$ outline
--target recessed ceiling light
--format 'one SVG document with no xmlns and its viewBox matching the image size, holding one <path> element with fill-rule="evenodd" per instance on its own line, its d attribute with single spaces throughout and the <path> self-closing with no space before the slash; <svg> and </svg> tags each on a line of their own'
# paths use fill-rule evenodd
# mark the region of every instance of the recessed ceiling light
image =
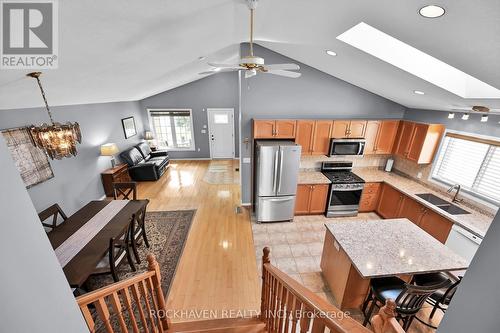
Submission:
<svg viewBox="0 0 500 333">
<path fill-rule="evenodd" d="M 414 93 L 420 95 L 424 95 L 425 93 L 421 91 L 417 90 L 414 90 Z"/>
<path fill-rule="evenodd" d="M 450 92 L 463 98 L 472 98 L 477 99 L 488 98 L 500 98 L 500 90 L 465 73 L 383 32 L 363 22 L 361 22 L 343 33 L 336 38 L 379 59 Z"/>
<path fill-rule="evenodd" d="M 442 7 L 435 5 L 429 5 L 422 7 L 419 11 L 420 15 L 427 18 L 437 18 L 443 16 L 445 13 L 445 9 Z"/>
<path fill-rule="evenodd" d="M 454 112 L 450 112 L 448 116 L 448 119 L 453 119 L 455 117 L 455 113 Z"/>
<path fill-rule="evenodd" d="M 462 116 L 462 120 L 468 120 L 469 118 L 469 114 L 468 113 L 464 113 Z"/>
<path fill-rule="evenodd" d="M 481 120 L 481 122 L 487 122 L 488 120 L 488 115 L 482 115 Z"/>
<path fill-rule="evenodd" d="M 331 50 L 326 50 L 326 53 L 331 56 L 337 56 L 337 53 Z"/>
</svg>

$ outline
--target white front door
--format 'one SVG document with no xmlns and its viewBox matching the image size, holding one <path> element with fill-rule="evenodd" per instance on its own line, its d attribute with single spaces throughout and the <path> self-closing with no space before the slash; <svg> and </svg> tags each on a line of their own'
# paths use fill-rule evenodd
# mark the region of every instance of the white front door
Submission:
<svg viewBox="0 0 500 333">
<path fill-rule="evenodd" d="M 209 128 L 209 134 L 211 158 L 217 159 L 228 158 L 234 158 L 234 109 L 207 109 Z"/>
</svg>

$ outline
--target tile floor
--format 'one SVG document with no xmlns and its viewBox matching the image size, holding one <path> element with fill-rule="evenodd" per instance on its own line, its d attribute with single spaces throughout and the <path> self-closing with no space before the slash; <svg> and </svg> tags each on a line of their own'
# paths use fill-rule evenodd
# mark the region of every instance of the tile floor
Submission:
<svg viewBox="0 0 500 333">
<path fill-rule="evenodd" d="M 271 249 L 271 263 L 314 292 L 338 307 L 338 305 L 328 287 L 321 274 L 320 263 L 325 233 L 325 223 L 350 221 L 355 220 L 366 221 L 370 220 L 381 219 L 376 213 L 360 213 L 357 217 L 327 218 L 321 215 L 309 216 L 296 216 L 293 222 L 273 223 L 260 223 L 252 222 L 254 246 L 259 274 L 261 273 L 262 259 L 262 250 L 266 245 Z M 415 333 L 425 333 L 435 331 L 415 321 L 408 332 Z M 427 318 L 430 311 L 430 306 L 426 305 L 418 317 Z M 362 323 L 363 317 L 361 311 L 357 312 L 351 312 L 351 316 Z M 436 325 L 440 322 L 442 316 L 439 310 L 431 324 Z"/>
</svg>

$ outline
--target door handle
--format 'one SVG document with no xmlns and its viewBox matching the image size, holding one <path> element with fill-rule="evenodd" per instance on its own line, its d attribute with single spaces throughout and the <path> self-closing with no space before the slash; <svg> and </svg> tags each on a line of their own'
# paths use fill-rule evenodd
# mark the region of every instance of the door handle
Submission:
<svg viewBox="0 0 500 333">
<path fill-rule="evenodd" d="M 276 198 L 274 199 L 267 199 L 267 201 L 274 202 L 280 202 L 292 200 L 289 198 Z"/>
<path fill-rule="evenodd" d="M 277 179 L 278 167 L 278 152 L 277 150 L 275 154 L 274 169 L 273 186 L 273 191 L 276 192 Z"/>
<path fill-rule="evenodd" d="M 281 183 L 282 177 L 281 177 L 283 166 L 283 150 L 280 149 L 280 155 L 279 164 L 280 162 L 279 177 L 278 189 L 277 192 L 279 193 L 281 190 Z"/>
</svg>

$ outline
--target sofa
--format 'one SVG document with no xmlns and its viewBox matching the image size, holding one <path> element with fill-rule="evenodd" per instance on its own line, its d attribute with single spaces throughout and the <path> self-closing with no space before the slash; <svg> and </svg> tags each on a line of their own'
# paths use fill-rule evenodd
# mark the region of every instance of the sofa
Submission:
<svg viewBox="0 0 500 333">
<path fill-rule="evenodd" d="M 169 165 L 169 157 L 167 151 L 152 151 L 146 141 L 139 144 L 120 153 L 121 159 L 127 163 L 130 176 L 134 181 L 154 181 L 159 179 L 165 172 Z"/>
</svg>

